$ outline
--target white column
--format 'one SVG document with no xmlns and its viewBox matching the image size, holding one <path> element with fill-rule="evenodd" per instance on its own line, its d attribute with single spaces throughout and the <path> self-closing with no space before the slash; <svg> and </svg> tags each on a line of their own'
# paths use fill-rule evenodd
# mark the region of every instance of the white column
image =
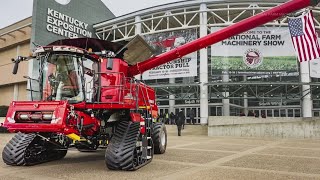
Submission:
<svg viewBox="0 0 320 180">
<path fill-rule="evenodd" d="M 227 98 L 222 99 L 223 109 L 223 116 L 230 116 L 230 105 L 229 92 L 223 92 L 223 96 Z M 223 75 L 222 76 L 222 82 L 229 82 L 229 74 L 225 74 Z"/>
<path fill-rule="evenodd" d="M 312 117 L 312 103 L 310 91 L 310 85 L 302 85 L 302 97 L 303 95 L 302 104 L 302 116 L 305 117 Z M 300 63 L 300 68 L 301 82 L 304 83 L 310 83 L 309 66 L 309 61 L 305 62 Z"/>
<path fill-rule="evenodd" d="M 229 94 L 228 90 L 222 93 L 225 98 L 223 100 L 222 98 L 223 110 L 223 116 L 230 116 L 230 103 Z M 225 58 L 224 63 L 223 70 L 224 72 L 222 76 L 222 82 L 227 83 L 229 82 L 229 66 L 228 68 L 229 63 L 229 59 L 227 58 Z M 226 55 L 228 56 L 228 49 Z"/>
<path fill-rule="evenodd" d="M 174 94 L 170 94 L 169 97 L 169 115 L 171 112 L 175 113 L 174 109 L 175 105 L 175 95 Z M 169 80 L 169 84 L 174 84 L 175 83 L 175 79 L 174 78 L 170 78 Z"/>
<path fill-rule="evenodd" d="M 19 86 L 16 82 L 16 84 L 14 84 L 14 91 L 13 96 L 13 100 L 16 101 L 18 100 L 19 92 Z"/>
<path fill-rule="evenodd" d="M 207 48 L 205 48 L 200 50 L 200 99 L 200 121 L 201 125 L 207 125 L 208 123 L 208 85 L 207 87 L 208 79 L 208 55 Z M 200 37 L 203 37 L 207 35 L 207 11 L 206 13 L 207 8 L 206 4 L 201 4 L 200 7 L 200 11 L 204 11 L 200 13 Z"/>
<path fill-rule="evenodd" d="M 248 98 L 248 93 L 245 91 L 243 95 L 244 99 L 243 100 L 244 111 L 243 111 L 247 116 L 248 112 L 248 101 L 247 96 Z M 243 77 L 243 81 L 246 82 L 247 80 L 247 78 L 245 74 Z"/>
<path fill-rule="evenodd" d="M 175 96 L 174 94 L 170 94 L 169 97 L 169 115 L 171 112 L 175 113 L 174 109 L 175 105 Z M 169 84 L 174 84 L 175 82 L 175 78 L 169 78 Z M 169 46 L 166 50 L 166 51 L 170 51 L 170 47 Z"/>
<path fill-rule="evenodd" d="M 249 93 L 245 92 L 244 91 L 243 97 L 244 97 L 243 101 L 244 105 L 243 104 L 244 108 L 243 113 L 247 115 L 248 113 L 248 98 L 247 100 L 248 95 L 247 94 Z"/>
<path fill-rule="evenodd" d="M 135 16 L 135 35 L 141 34 L 142 30 L 141 21 L 141 17 L 139 16 Z M 141 80 L 141 78 L 142 74 L 139 74 L 135 76 L 136 79 Z"/>
</svg>

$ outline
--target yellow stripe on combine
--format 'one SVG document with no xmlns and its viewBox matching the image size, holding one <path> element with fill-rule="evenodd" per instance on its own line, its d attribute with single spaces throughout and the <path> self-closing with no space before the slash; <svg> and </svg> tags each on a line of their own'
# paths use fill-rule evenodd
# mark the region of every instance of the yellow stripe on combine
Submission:
<svg viewBox="0 0 320 180">
<path fill-rule="evenodd" d="M 152 107 L 148 106 L 139 106 L 139 109 L 150 109 Z"/>
<path fill-rule="evenodd" d="M 77 135 L 73 133 L 69 134 L 66 136 L 75 141 L 80 141 L 80 136 Z"/>
</svg>

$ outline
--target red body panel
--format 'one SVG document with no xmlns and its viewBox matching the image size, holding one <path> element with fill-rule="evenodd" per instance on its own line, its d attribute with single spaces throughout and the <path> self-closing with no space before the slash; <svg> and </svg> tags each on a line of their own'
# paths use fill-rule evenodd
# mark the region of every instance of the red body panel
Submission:
<svg viewBox="0 0 320 180">
<path fill-rule="evenodd" d="M 101 63 L 101 81 L 100 79 L 101 87 L 101 102 L 104 103 L 118 103 L 123 101 L 124 91 L 127 72 L 128 64 L 122 60 L 121 59 L 113 58 L 113 66 L 112 70 L 108 70 L 107 67 L 108 59 L 104 59 Z"/>
<path fill-rule="evenodd" d="M 34 101 L 13 101 L 10 105 L 4 124 L 7 129 L 12 132 L 14 131 L 31 132 L 62 132 L 66 126 L 65 121 L 68 111 L 67 107 L 69 102 L 65 101 L 46 102 Z M 24 123 L 22 119 L 18 122 L 16 115 L 20 112 L 52 112 L 54 118 L 49 122 L 38 121 L 33 123 Z"/>
</svg>

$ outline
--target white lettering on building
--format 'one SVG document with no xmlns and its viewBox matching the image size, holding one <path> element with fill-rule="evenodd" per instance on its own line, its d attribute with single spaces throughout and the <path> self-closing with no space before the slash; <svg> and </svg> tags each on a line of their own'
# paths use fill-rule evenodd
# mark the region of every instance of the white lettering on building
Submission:
<svg viewBox="0 0 320 180">
<path fill-rule="evenodd" d="M 76 38 L 80 35 L 86 37 L 92 37 L 92 32 L 91 32 L 87 30 L 88 26 L 88 24 L 79 20 L 61 13 L 52 9 L 48 8 L 47 11 L 47 23 L 46 27 L 47 31 L 63 36 L 70 38 Z"/>
</svg>

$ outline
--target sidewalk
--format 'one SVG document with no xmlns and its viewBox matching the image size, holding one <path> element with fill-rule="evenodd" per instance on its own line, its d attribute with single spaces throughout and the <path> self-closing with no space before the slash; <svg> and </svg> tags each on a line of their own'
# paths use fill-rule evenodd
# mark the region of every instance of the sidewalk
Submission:
<svg viewBox="0 0 320 180">
<path fill-rule="evenodd" d="M 137 171 L 131 172 L 115 171 L 111 171 L 106 168 L 104 161 L 104 150 L 102 149 L 95 153 L 81 153 L 74 149 L 70 150 L 65 158 L 62 160 L 29 167 L 15 167 L 7 166 L 0 160 L 0 180 L 29 179 L 46 179 L 50 180 L 63 179 L 72 179 L 76 180 L 85 179 L 111 179 L 115 180 L 122 179 L 161 179 L 165 180 L 178 179 L 184 180 L 195 179 L 264 179 L 320 179 L 320 140 L 271 139 L 251 138 L 219 137 L 208 137 L 205 135 L 190 135 L 194 129 L 188 126 L 182 132 L 182 136 L 178 137 L 174 126 L 168 126 L 169 135 L 168 140 L 168 145 L 166 153 L 162 155 L 156 155 L 151 163 Z M 0 146 L 1 152 L 6 142 L 10 139 L 12 135 L 6 134 L 0 134 Z"/>
</svg>

